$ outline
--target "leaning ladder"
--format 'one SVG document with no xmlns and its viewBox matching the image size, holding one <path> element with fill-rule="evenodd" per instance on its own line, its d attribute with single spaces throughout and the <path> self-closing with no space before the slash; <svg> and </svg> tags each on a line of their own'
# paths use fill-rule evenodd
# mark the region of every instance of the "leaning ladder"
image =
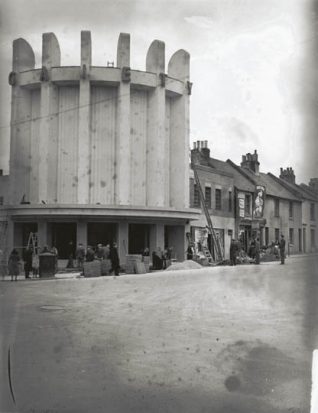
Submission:
<svg viewBox="0 0 318 413">
<path fill-rule="evenodd" d="M 199 191 L 199 194 L 202 207 L 204 211 L 208 226 L 209 231 L 210 231 L 213 242 L 215 249 L 216 257 L 215 261 L 220 262 L 224 261 L 224 257 L 222 249 L 220 242 L 220 239 L 216 236 L 210 215 L 207 207 L 205 202 L 205 198 L 202 189 L 199 179 L 197 171 L 195 165 L 192 165 L 192 167 L 194 174 L 195 181 Z"/>
</svg>

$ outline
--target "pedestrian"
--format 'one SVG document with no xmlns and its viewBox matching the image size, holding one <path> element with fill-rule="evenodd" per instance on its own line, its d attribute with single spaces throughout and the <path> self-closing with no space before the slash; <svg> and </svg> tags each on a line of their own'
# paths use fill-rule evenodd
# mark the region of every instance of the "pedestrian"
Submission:
<svg viewBox="0 0 318 413">
<path fill-rule="evenodd" d="M 237 262 L 237 252 L 238 248 L 237 247 L 237 243 L 236 243 L 234 238 L 231 239 L 230 248 L 230 262 L 231 266 L 235 266 Z"/>
<path fill-rule="evenodd" d="M 250 241 L 249 255 L 253 260 L 255 257 L 255 238 L 252 238 L 251 243 Z"/>
<path fill-rule="evenodd" d="M 102 247 L 103 251 L 102 258 L 103 256 L 103 260 L 107 260 L 109 257 L 110 249 L 110 245 L 108 242 L 106 245 Z"/>
<path fill-rule="evenodd" d="M 166 269 L 167 267 L 168 254 L 168 250 L 166 249 L 164 249 L 162 256 L 163 269 Z"/>
<path fill-rule="evenodd" d="M 97 246 L 96 251 L 96 258 L 100 260 L 104 259 L 103 258 L 103 252 L 104 254 L 103 247 L 103 246 L 100 242 Z"/>
<path fill-rule="evenodd" d="M 149 257 L 150 253 L 149 249 L 147 246 L 144 250 L 142 255 L 145 257 L 145 256 Z"/>
<path fill-rule="evenodd" d="M 88 246 L 87 249 L 86 256 L 86 260 L 87 262 L 91 262 L 94 261 L 95 257 L 95 253 L 92 247 L 93 246 Z"/>
<path fill-rule="evenodd" d="M 77 264 L 78 268 L 83 269 L 83 265 L 85 257 L 85 248 L 82 243 L 79 243 L 76 252 L 76 256 Z"/>
<path fill-rule="evenodd" d="M 39 268 L 39 255 L 34 252 L 33 251 L 32 260 L 32 268 L 33 276 L 37 277 L 38 276 Z"/>
<path fill-rule="evenodd" d="M 119 274 L 120 265 L 116 242 L 113 242 L 112 246 L 110 248 L 109 257 L 111 261 L 111 266 L 110 275 L 114 270 L 115 276 L 118 276 Z"/>
<path fill-rule="evenodd" d="M 51 251 L 51 252 L 55 257 L 55 272 L 59 271 L 58 270 L 58 251 L 56 247 L 54 246 L 52 246 Z"/>
<path fill-rule="evenodd" d="M 260 245 L 259 238 L 256 238 L 255 245 L 255 264 L 260 264 Z"/>
<path fill-rule="evenodd" d="M 23 252 L 24 270 L 25 274 L 25 278 L 28 279 L 30 278 L 30 272 L 32 269 L 32 250 L 28 245 L 25 250 Z"/>
<path fill-rule="evenodd" d="M 74 257 L 74 248 L 73 243 L 71 240 L 68 244 L 67 250 L 68 254 L 68 260 L 66 268 L 74 268 L 74 261 L 73 263 Z"/>
<path fill-rule="evenodd" d="M 187 260 L 193 260 L 194 252 L 193 246 L 191 242 L 188 246 L 187 251 Z"/>
<path fill-rule="evenodd" d="M 281 236 L 281 239 L 279 243 L 279 247 L 281 260 L 281 264 L 284 264 L 285 262 L 285 246 L 286 244 L 283 233 Z"/>
<path fill-rule="evenodd" d="M 8 267 L 9 275 L 11 275 L 11 281 L 13 281 L 13 277 L 15 277 L 15 281 L 17 281 L 17 277 L 19 274 L 19 263 L 20 259 L 18 251 L 14 248 L 10 254 L 8 262 Z"/>
</svg>

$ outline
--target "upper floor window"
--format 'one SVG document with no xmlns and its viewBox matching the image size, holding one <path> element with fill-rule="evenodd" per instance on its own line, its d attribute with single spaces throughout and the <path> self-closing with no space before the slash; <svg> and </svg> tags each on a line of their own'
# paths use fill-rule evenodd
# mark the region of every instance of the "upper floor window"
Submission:
<svg viewBox="0 0 318 413">
<path fill-rule="evenodd" d="M 279 217 L 280 213 L 279 208 L 279 199 L 275 199 L 274 202 L 274 215 L 275 217 Z"/>
<path fill-rule="evenodd" d="M 315 219 L 315 205 L 316 204 L 312 203 L 310 205 L 310 220 L 314 221 Z"/>
<path fill-rule="evenodd" d="M 250 215 L 251 213 L 251 196 L 249 195 L 245 195 L 245 213 L 246 215 Z"/>
<path fill-rule="evenodd" d="M 0 196 L 0 205 L 3 205 L 4 203 L 4 197 L 2 196 Z"/>
<path fill-rule="evenodd" d="M 232 191 L 229 191 L 229 205 L 228 203 L 229 212 L 232 212 Z"/>
<path fill-rule="evenodd" d="M 293 203 L 291 200 L 289 203 L 289 218 L 293 218 Z"/>
<path fill-rule="evenodd" d="M 221 210 L 222 206 L 221 193 L 221 189 L 215 189 L 215 209 L 217 210 Z"/>
<path fill-rule="evenodd" d="M 205 203 L 207 208 L 211 208 L 211 187 L 205 187 Z"/>
<path fill-rule="evenodd" d="M 200 207 L 200 205 L 199 190 L 197 184 L 194 184 L 194 194 L 193 203 L 194 207 Z"/>
</svg>

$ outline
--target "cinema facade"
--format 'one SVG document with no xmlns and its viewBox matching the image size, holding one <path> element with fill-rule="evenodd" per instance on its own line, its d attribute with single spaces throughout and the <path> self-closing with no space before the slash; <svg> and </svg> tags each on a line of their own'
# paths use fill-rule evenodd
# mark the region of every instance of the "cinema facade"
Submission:
<svg viewBox="0 0 318 413">
<path fill-rule="evenodd" d="M 120 34 L 117 49 L 117 64 L 103 67 L 92 66 L 90 32 L 84 30 L 81 34 L 81 55 L 80 66 L 60 66 L 60 46 L 53 32 L 43 34 L 42 67 L 36 69 L 33 49 L 23 38 L 13 41 L 13 62 L 9 80 L 12 90 L 10 174 L 0 177 L 0 193 L 3 204 L 0 209 L 2 223 L 7 222 L 6 237 L 7 250 L 25 247 L 31 231 L 37 233 L 39 246 L 57 246 L 60 258 L 67 258 L 69 243 L 89 245 L 117 241 L 121 261 L 125 260 L 125 255 L 139 253 L 147 246 L 151 251 L 157 248 L 172 247 L 176 258 L 183 261 L 187 243 L 186 237 L 191 221 L 199 215 L 199 210 L 189 209 L 189 178 L 188 159 L 189 137 L 189 99 L 191 92 L 189 77 L 189 54 L 183 50 L 177 51 L 171 58 L 165 71 L 165 44 L 157 39 L 151 43 L 146 56 L 146 71 L 131 70 L 130 65 L 130 34 Z"/>
</svg>

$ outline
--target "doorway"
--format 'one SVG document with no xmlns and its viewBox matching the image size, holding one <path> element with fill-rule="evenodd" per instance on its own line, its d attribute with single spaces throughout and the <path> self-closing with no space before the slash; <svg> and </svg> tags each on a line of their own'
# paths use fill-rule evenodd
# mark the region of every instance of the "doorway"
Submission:
<svg viewBox="0 0 318 413">
<path fill-rule="evenodd" d="M 129 230 L 128 249 L 128 253 L 131 254 L 142 254 L 145 248 L 149 248 L 150 247 L 149 242 L 149 235 L 150 229 L 148 224 L 129 224 Z"/>
<path fill-rule="evenodd" d="M 58 251 L 58 257 L 61 259 L 68 259 L 71 252 L 74 254 L 76 249 L 77 223 L 52 223 L 52 246 L 56 247 Z"/>
</svg>

